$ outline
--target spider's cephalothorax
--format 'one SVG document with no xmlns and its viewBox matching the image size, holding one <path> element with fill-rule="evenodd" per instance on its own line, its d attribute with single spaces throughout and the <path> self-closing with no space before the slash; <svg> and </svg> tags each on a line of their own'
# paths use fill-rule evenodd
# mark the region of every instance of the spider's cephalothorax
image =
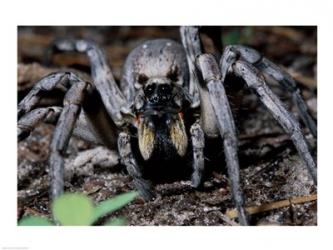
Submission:
<svg viewBox="0 0 333 250">
<path fill-rule="evenodd" d="M 163 39 L 158 39 L 144 43 L 131 52 L 125 64 L 124 71 L 131 73 L 125 74 L 124 80 L 129 82 L 128 87 L 128 98 L 131 99 L 134 95 L 134 111 L 137 118 L 138 135 L 139 147 L 142 157 L 146 160 L 150 159 L 153 154 L 157 157 L 167 159 L 173 159 L 176 155 L 184 156 L 186 152 L 188 144 L 188 139 L 183 119 L 183 113 L 187 107 L 189 102 L 186 98 L 184 84 L 188 84 L 188 71 L 185 52 L 181 45 L 171 40 Z"/>
<path fill-rule="evenodd" d="M 107 151 L 97 151 L 92 154 L 95 159 L 108 159 L 110 164 L 117 164 L 119 159 L 133 179 L 135 186 L 146 200 L 154 198 L 150 183 L 144 176 L 133 151 L 137 149 L 132 139 L 137 138 L 139 151 L 144 161 L 148 161 L 153 158 L 162 159 L 183 158 L 191 148 L 192 158 L 192 186 L 199 187 L 202 183 L 205 162 L 204 157 L 205 140 L 220 137 L 223 143 L 226 165 L 230 181 L 232 193 L 238 213 L 240 223 L 244 225 L 248 224 L 244 206 L 244 201 L 240 183 L 239 165 L 237 153 L 237 139 L 234 121 L 224 86 L 227 74 L 243 79 L 245 85 L 256 93 L 259 99 L 284 130 L 289 135 L 315 183 L 317 179 L 317 169 L 298 121 L 284 106 L 268 85 L 278 83 L 281 87 L 290 92 L 304 122 L 315 138 L 317 133 L 316 123 L 311 116 L 295 82 L 286 72 L 254 50 L 240 45 L 225 47 L 218 64 L 215 57 L 202 51 L 198 27 L 181 27 L 180 31 L 182 44 L 166 39 L 148 41 L 140 45 L 130 53 L 125 63 L 120 87 L 115 81 L 104 54 L 100 48 L 91 41 L 62 39 L 54 42 L 53 51 L 73 51 L 86 53 L 91 63 L 92 80 L 88 81 L 72 72 L 60 72 L 51 74 L 40 80 L 18 106 L 18 140 L 24 139 L 40 121 L 56 123 L 55 131 L 50 146 L 50 155 L 49 159 L 52 197 L 56 197 L 64 191 L 64 158 L 69 139 L 73 134 L 91 142 L 107 146 Z M 62 107 L 57 101 L 54 106 L 44 107 L 39 104 L 46 94 L 55 90 L 65 91 Z M 211 39 L 216 44 L 218 35 Z M 217 44 L 216 48 L 222 47 Z"/>
</svg>

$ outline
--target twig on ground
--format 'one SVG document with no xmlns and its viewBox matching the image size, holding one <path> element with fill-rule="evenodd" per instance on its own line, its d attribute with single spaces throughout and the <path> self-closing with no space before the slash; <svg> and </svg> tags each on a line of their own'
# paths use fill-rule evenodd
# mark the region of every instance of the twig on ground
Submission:
<svg viewBox="0 0 333 250">
<path fill-rule="evenodd" d="M 255 206 L 246 208 L 247 213 L 250 215 L 268 211 L 280 208 L 289 206 L 292 204 L 300 204 L 317 200 L 317 193 L 313 195 L 297 197 L 296 197 L 288 199 L 261 205 L 259 206 Z M 227 216 L 231 219 L 238 217 L 238 215 L 236 209 L 230 209 L 232 210 L 227 210 L 226 215 Z"/>
<path fill-rule="evenodd" d="M 316 79 L 315 79 L 311 77 L 305 76 L 302 74 L 298 72 L 291 69 L 286 69 L 287 71 L 297 82 L 310 89 L 313 90 L 317 88 L 317 83 Z"/>
<path fill-rule="evenodd" d="M 232 218 L 230 218 L 226 215 L 222 213 L 220 213 L 218 214 L 221 219 L 228 225 L 233 226 L 240 226 L 240 224 L 232 220 Z"/>
</svg>

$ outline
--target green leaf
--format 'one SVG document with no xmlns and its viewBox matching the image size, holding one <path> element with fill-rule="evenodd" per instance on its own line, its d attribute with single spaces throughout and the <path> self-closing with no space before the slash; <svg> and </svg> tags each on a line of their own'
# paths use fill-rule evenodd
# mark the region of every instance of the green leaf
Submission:
<svg viewBox="0 0 333 250">
<path fill-rule="evenodd" d="M 122 226 L 126 224 L 126 218 L 124 217 L 117 217 L 119 218 L 114 218 L 108 221 L 103 225 L 105 226 Z"/>
<path fill-rule="evenodd" d="M 101 217 L 107 214 L 117 210 L 121 208 L 130 202 L 135 198 L 138 196 L 138 192 L 132 191 L 134 192 L 130 192 L 123 194 L 121 194 L 113 198 L 104 201 L 98 204 L 95 208 L 93 214 L 93 222 L 94 222 Z"/>
<path fill-rule="evenodd" d="M 28 216 L 23 218 L 19 221 L 18 226 L 54 226 L 54 224 L 52 222 L 45 218 L 36 216 Z"/>
<path fill-rule="evenodd" d="M 77 226 L 90 225 L 92 221 L 93 209 L 94 211 L 93 205 L 90 199 L 86 196 L 82 194 L 74 193 L 68 193 L 62 195 L 54 201 L 52 208 L 53 214 L 56 220 L 60 222 L 61 225 L 69 226 L 69 225 L 73 226 Z"/>
</svg>

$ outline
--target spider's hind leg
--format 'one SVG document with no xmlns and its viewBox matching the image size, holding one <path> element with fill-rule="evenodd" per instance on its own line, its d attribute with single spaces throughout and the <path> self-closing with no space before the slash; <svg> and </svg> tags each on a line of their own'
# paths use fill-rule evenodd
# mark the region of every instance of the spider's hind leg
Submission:
<svg viewBox="0 0 333 250">
<path fill-rule="evenodd" d="M 279 99 L 270 89 L 267 85 L 263 76 L 260 71 L 248 62 L 241 60 L 237 60 L 232 67 L 233 72 L 238 76 L 244 79 L 248 87 L 255 91 L 255 92 L 261 101 L 266 107 L 281 126 L 291 138 L 300 156 L 305 163 L 311 176 L 316 185 L 317 183 L 317 171 L 316 164 L 312 156 L 311 156 L 309 148 L 305 138 L 301 131 L 300 126 L 298 122 L 292 113 L 288 112 L 284 107 L 283 103 Z"/>
<path fill-rule="evenodd" d="M 17 130 L 18 142 L 19 142 L 23 140 L 30 135 L 30 134 L 39 123 L 44 122 L 50 122 L 52 123 L 58 120 L 59 116 L 62 111 L 61 107 L 54 106 L 54 107 L 37 108 L 33 110 L 26 114 L 18 121 L 17 126 L 18 132 Z"/>
<path fill-rule="evenodd" d="M 128 106 L 128 104 L 123 93 L 122 93 L 115 80 L 111 69 L 108 64 L 106 55 L 101 48 L 96 44 L 93 41 L 77 39 L 59 39 L 54 41 L 48 52 L 49 59 L 53 53 L 60 52 L 77 52 L 86 54 L 90 62 L 91 68 L 91 73 L 93 80 L 93 82 L 101 97 L 107 112 L 117 126 L 121 126 L 125 124 L 124 114 L 132 115 L 131 111 Z"/>
<path fill-rule="evenodd" d="M 53 73 L 41 79 L 18 105 L 18 139 L 19 141 L 27 137 L 37 124 L 43 121 L 53 123 L 57 123 L 55 129 L 50 146 L 50 154 L 49 158 L 51 190 L 51 198 L 53 199 L 60 195 L 63 191 L 64 185 L 64 160 L 63 158 L 68 145 L 69 140 L 72 135 L 78 117 L 80 113 L 84 98 L 87 92 L 91 87 L 90 83 L 83 80 L 77 75 L 71 72 L 60 72 L 58 73 Z M 63 102 L 63 107 L 52 107 L 38 108 L 39 103 L 46 93 L 49 93 L 58 88 L 66 93 Z"/>
<path fill-rule="evenodd" d="M 65 91 L 69 88 L 69 83 L 77 80 L 78 78 L 76 75 L 70 72 L 59 72 L 57 73 L 53 73 L 48 75 L 44 77 L 36 83 L 32 89 L 21 101 L 18 106 L 17 114 L 19 119 L 37 106 L 45 94 L 45 93 L 50 92 L 56 89 L 59 89 Z"/>
<path fill-rule="evenodd" d="M 297 107 L 299 111 L 301 117 L 304 123 L 309 129 L 312 135 L 316 138 L 317 136 L 317 127 L 316 123 L 314 119 L 310 113 L 308 107 L 306 103 L 302 97 L 301 92 L 296 83 L 290 75 L 281 68 L 266 58 L 262 56 L 259 52 L 251 48 L 239 45 L 230 45 L 225 48 L 220 64 L 223 82 L 229 70 L 231 70 L 231 66 L 239 59 L 243 60 L 257 68 L 260 72 L 266 76 L 268 76 L 266 80 L 268 82 L 272 81 L 276 81 L 283 89 L 291 93 L 293 101 Z"/>
<path fill-rule="evenodd" d="M 293 101 L 296 105 L 299 111 L 299 113 L 305 125 L 308 127 L 314 138 L 317 138 L 317 125 L 314 119 L 310 113 L 308 107 L 301 94 L 301 92 L 296 83 L 290 75 L 273 63 L 264 57 L 261 61 L 256 64 L 257 68 L 277 81 L 283 88 L 291 93 Z"/>
<path fill-rule="evenodd" d="M 88 83 L 82 81 L 78 81 L 73 84 L 66 94 L 64 100 L 64 106 L 57 123 L 52 139 L 50 146 L 50 150 L 49 163 L 51 170 L 50 169 L 51 189 L 51 195 L 52 199 L 56 198 L 63 192 L 64 186 L 64 155 L 68 145 L 70 137 L 72 136 L 73 130 L 75 126 L 76 121 L 78 118 L 81 110 L 81 106 L 84 99 L 85 93 L 88 87 Z"/>
</svg>

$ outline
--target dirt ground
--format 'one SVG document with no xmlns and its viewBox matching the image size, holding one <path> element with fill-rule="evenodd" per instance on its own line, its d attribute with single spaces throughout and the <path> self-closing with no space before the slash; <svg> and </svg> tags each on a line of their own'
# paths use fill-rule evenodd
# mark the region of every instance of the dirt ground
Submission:
<svg viewBox="0 0 333 250">
<path fill-rule="evenodd" d="M 314 197 L 317 191 L 291 141 L 259 102 L 255 95 L 248 90 L 237 92 L 227 89 L 235 117 L 239 140 L 239 154 L 241 169 L 241 178 L 247 207 L 259 207 L 264 204 L 268 204 L 268 211 L 256 213 L 250 216 L 250 225 L 317 225 L 317 200 L 296 204 L 289 199 L 300 197 Z M 179 41 L 178 27 L 19 27 L 18 32 L 18 100 L 22 99 L 41 76 L 63 67 L 72 68 L 89 73 L 89 66 L 86 58 L 81 55 L 57 55 L 53 58 L 51 67 L 43 65 L 47 46 L 57 37 L 82 37 L 92 39 L 105 48 L 113 71 L 117 81 L 121 78 L 122 65 L 129 51 L 142 41 L 152 38 L 171 38 Z M 230 219 L 225 212 L 233 208 L 233 204 L 223 157 L 210 169 L 202 190 L 193 190 L 188 179 L 159 184 L 154 187 L 158 199 L 146 203 L 140 198 L 110 216 L 125 216 L 129 225 L 238 225 L 237 219 Z M 227 27 L 222 29 L 224 44 L 238 43 L 250 46 L 258 50 L 271 60 L 282 66 L 295 78 L 314 117 L 317 115 L 317 86 L 316 82 L 317 50 L 317 31 L 315 27 Z M 28 138 L 18 144 L 18 219 L 28 215 L 38 215 L 50 217 L 48 169 L 48 147 L 53 129 L 52 125 L 40 124 Z M 130 179 L 122 165 L 110 168 L 94 166 L 93 174 L 88 176 L 77 174 L 65 181 L 66 191 L 77 191 L 87 193 L 96 203 L 113 196 L 133 189 Z M 69 145 L 66 163 L 69 167 L 76 155 L 97 146 L 72 137 Z M 274 92 L 278 94 L 289 109 L 298 117 L 297 109 L 290 99 L 290 95 L 276 86 L 272 86 Z M 316 158 L 316 142 L 307 129 L 302 127 Z M 288 205 L 273 210 L 274 202 L 286 200 Z M 208 51 L 213 49 L 207 37 L 203 36 L 204 43 Z M 218 154 L 223 155 L 222 147 Z M 236 96 L 243 96 L 242 101 Z"/>
</svg>

